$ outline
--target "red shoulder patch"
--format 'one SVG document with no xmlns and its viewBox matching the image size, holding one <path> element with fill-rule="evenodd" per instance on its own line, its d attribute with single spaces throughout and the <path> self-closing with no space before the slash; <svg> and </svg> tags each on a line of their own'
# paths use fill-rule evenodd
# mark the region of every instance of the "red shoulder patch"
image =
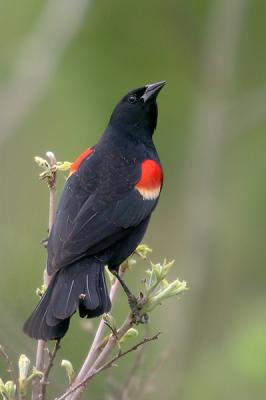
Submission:
<svg viewBox="0 0 266 400">
<path fill-rule="evenodd" d="M 141 175 L 140 179 L 136 185 L 135 184 L 135 189 L 140 193 L 145 200 L 155 200 L 159 196 L 163 179 L 163 174 L 160 165 L 153 160 L 148 159 L 143 161 L 141 165 Z"/>
<path fill-rule="evenodd" d="M 91 147 L 87 149 L 82 153 L 80 154 L 72 164 L 70 168 L 70 175 L 71 175 L 77 171 L 81 163 L 93 152 L 93 148 Z"/>
</svg>

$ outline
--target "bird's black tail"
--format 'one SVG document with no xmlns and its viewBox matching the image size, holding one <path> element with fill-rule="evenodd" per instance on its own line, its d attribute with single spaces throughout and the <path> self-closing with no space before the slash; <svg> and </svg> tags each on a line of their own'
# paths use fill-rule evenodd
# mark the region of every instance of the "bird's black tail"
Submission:
<svg viewBox="0 0 266 400">
<path fill-rule="evenodd" d="M 79 307 L 80 316 L 89 318 L 98 316 L 110 310 L 111 306 L 110 300 L 105 280 L 104 265 L 91 258 L 84 258 L 65 268 L 56 273 L 40 302 L 31 315 L 25 323 L 23 328 L 24 332 L 32 338 L 46 340 L 57 339 L 63 337 L 68 330 L 70 318 L 76 311 Z"/>
</svg>

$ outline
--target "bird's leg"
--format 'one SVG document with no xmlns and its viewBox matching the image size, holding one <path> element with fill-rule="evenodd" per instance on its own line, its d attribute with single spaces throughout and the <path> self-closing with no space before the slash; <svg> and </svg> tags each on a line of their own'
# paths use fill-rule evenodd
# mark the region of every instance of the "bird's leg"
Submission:
<svg viewBox="0 0 266 400">
<path fill-rule="evenodd" d="M 139 303 L 137 298 L 136 297 L 130 290 L 124 281 L 116 270 L 111 270 L 112 274 L 117 278 L 121 285 L 124 291 L 128 298 L 128 302 L 133 315 L 135 317 L 136 323 L 142 323 L 147 322 L 147 315 L 141 316 L 140 311 Z"/>
</svg>

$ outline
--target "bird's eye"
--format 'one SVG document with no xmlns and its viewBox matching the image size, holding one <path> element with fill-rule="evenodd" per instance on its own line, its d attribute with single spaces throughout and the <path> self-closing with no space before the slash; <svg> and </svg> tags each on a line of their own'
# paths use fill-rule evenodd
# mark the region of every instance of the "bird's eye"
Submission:
<svg viewBox="0 0 266 400">
<path fill-rule="evenodd" d="M 130 95 L 128 98 L 128 102 L 130 103 L 134 103 L 138 100 L 137 99 L 136 95 Z"/>
</svg>

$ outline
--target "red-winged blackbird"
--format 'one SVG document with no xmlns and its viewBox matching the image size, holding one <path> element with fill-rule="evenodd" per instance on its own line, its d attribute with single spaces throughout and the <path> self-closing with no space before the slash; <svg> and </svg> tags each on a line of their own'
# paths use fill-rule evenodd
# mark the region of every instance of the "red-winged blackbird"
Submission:
<svg viewBox="0 0 266 400">
<path fill-rule="evenodd" d="M 81 317 L 95 317 L 109 311 L 111 306 L 104 275 L 105 264 L 116 276 L 120 264 L 131 255 L 144 236 L 152 213 L 158 202 L 163 180 L 163 174 L 159 158 L 152 140 L 157 121 L 157 109 L 156 98 L 165 81 L 147 85 L 131 91 L 118 103 L 113 112 L 109 123 L 98 144 L 88 149 L 78 157 L 71 167 L 71 173 L 65 185 L 58 208 L 55 221 L 48 242 L 48 255 L 47 270 L 49 275 L 55 275 L 38 305 L 24 325 L 24 332 L 33 338 L 47 340 L 63 337 L 68 329 L 70 318 L 78 308 Z"/>
</svg>

